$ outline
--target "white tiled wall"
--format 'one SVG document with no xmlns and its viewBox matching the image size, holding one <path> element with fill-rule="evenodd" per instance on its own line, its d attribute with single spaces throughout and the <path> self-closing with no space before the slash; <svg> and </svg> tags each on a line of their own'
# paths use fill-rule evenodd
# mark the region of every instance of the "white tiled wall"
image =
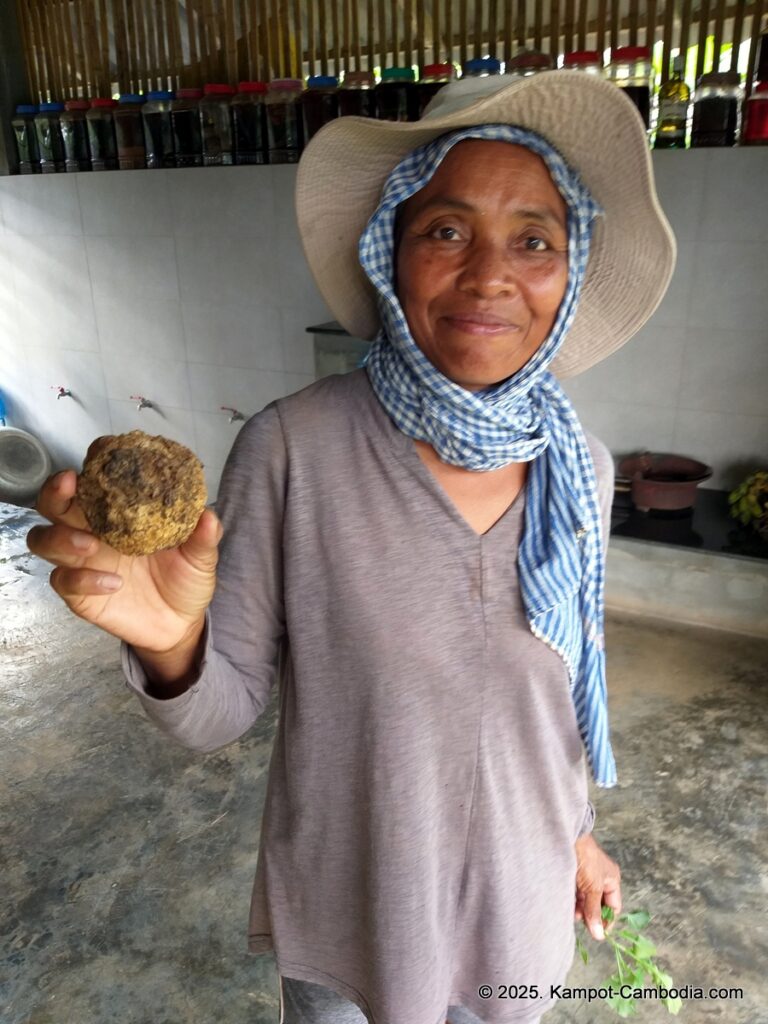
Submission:
<svg viewBox="0 0 768 1024">
<path fill-rule="evenodd" d="M 305 327 L 334 318 L 314 286 L 301 251 L 292 210 L 295 166 L 223 168 L 0 178 L 0 388 L 7 402 L 7 424 L 31 431 L 49 447 L 55 468 L 80 467 L 90 442 L 97 436 L 138 428 L 175 438 L 195 450 L 204 462 L 211 501 L 215 498 L 222 467 L 242 421 L 231 422 L 221 406 L 235 407 L 247 418 L 275 398 L 298 390 L 314 380 L 313 340 Z M 133 394 L 145 395 L 156 408 L 138 410 Z M 71 389 L 73 397 L 57 399 L 57 385 Z"/>
<path fill-rule="evenodd" d="M 293 212 L 294 165 L 0 178 L 0 389 L 6 398 L 9 424 L 34 432 L 49 447 L 56 468 L 80 467 L 89 443 L 99 435 L 139 428 L 173 437 L 192 447 L 204 461 L 211 500 L 216 495 L 221 469 L 239 426 L 219 406 L 234 406 L 248 418 L 274 398 L 293 392 L 314 381 L 313 339 L 304 328 L 334 318 L 317 291 L 302 254 Z M 702 459 L 716 470 L 707 486 L 728 487 L 756 462 L 768 463 L 768 149 L 732 149 L 653 153 L 659 195 L 679 239 L 679 261 L 667 296 L 648 325 L 616 354 L 579 377 L 563 382 L 587 427 L 603 438 L 616 456 L 641 448 L 675 451 Z M 144 394 L 157 408 L 138 411 L 131 394 Z M 58 384 L 71 389 L 74 398 L 56 399 Z"/>
</svg>

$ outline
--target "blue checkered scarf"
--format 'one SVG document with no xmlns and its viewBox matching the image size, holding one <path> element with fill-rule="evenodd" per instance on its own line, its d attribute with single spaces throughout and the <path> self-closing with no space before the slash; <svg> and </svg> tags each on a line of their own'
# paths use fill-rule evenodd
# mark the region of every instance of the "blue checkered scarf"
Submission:
<svg viewBox="0 0 768 1024">
<path fill-rule="evenodd" d="M 363 362 L 374 392 L 395 424 L 409 437 L 429 441 L 444 462 L 476 470 L 492 470 L 516 461 L 532 462 L 528 475 L 524 533 L 517 553 L 521 595 L 532 632 L 565 660 L 579 729 L 595 782 L 603 788 L 616 785 L 616 769 L 609 738 L 603 633 L 604 554 L 594 466 L 579 418 L 553 374 L 547 369 L 562 344 L 575 315 L 588 258 L 593 219 L 603 212 L 578 177 L 548 141 L 530 131 L 500 123 L 461 129 L 439 137 L 409 153 L 386 179 L 380 202 L 359 239 L 359 261 L 376 291 L 382 327 Z M 543 159 L 568 208 L 568 276 L 566 290 L 551 333 L 527 363 L 504 383 L 471 393 L 443 375 L 416 345 L 394 289 L 394 223 L 398 205 L 426 185 L 451 147 L 466 138 L 501 140 L 527 147 Z"/>
</svg>

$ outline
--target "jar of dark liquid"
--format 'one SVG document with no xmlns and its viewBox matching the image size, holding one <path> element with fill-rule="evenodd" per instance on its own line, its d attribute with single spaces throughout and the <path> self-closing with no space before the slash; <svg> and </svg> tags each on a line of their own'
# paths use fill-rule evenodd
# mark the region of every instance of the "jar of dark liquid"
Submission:
<svg viewBox="0 0 768 1024">
<path fill-rule="evenodd" d="M 181 88 L 176 91 L 176 97 L 171 104 L 170 116 L 176 168 L 202 166 L 202 141 L 199 102 L 202 97 L 202 90 L 198 88 Z"/>
<path fill-rule="evenodd" d="M 611 61 L 608 67 L 608 76 L 618 87 L 622 88 L 635 105 L 640 113 L 647 130 L 650 126 L 651 82 L 651 61 L 649 48 L 642 46 L 619 47 L 612 51 Z"/>
<path fill-rule="evenodd" d="M 300 100 L 304 87 L 302 79 L 276 79 L 270 82 L 265 99 L 267 122 L 269 153 L 269 163 L 298 163 L 303 147 L 303 122 Z"/>
<path fill-rule="evenodd" d="M 418 102 L 418 116 L 421 117 L 425 109 L 431 100 L 442 87 L 450 82 L 454 75 L 454 66 L 450 63 L 436 63 L 424 66 L 421 77 L 416 86 Z"/>
<path fill-rule="evenodd" d="M 264 101 L 268 88 L 266 82 L 256 81 L 252 82 L 239 82 L 238 92 L 231 101 L 233 135 L 234 163 L 238 165 L 268 163 L 268 148 L 266 118 L 266 112 Z"/>
<path fill-rule="evenodd" d="M 742 100 L 739 72 L 713 72 L 701 76 L 696 86 L 694 96 L 691 147 L 729 147 L 736 144 L 738 129 L 739 111 Z"/>
<path fill-rule="evenodd" d="M 501 63 L 495 58 L 487 56 L 482 58 L 472 58 L 464 62 L 463 67 L 463 77 L 484 77 L 490 75 L 499 75 L 501 72 Z"/>
<path fill-rule="evenodd" d="M 16 107 L 16 113 L 12 121 L 12 125 L 18 154 L 20 174 L 29 174 L 40 173 L 40 166 L 34 116 L 37 112 L 37 106 L 30 104 L 21 104 Z"/>
<path fill-rule="evenodd" d="M 382 70 L 380 82 L 375 86 L 378 119 L 393 121 L 415 121 L 419 119 L 419 103 L 413 67 L 391 67 Z"/>
<path fill-rule="evenodd" d="M 375 79 L 373 73 L 368 71 L 347 71 L 345 75 L 341 86 L 338 90 L 337 95 L 339 106 L 339 116 L 345 116 L 349 115 L 376 118 L 375 87 Z"/>
<path fill-rule="evenodd" d="M 555 62 L 551 55 L 538 50 L 528 49 L 522 49 L 505 65 L 505 74 L 524 77 L 555 69 Z"/>
<path fill-rule="evenodd" d="M 199 105 L 202 135 L 203 162 L 204 166 L 233 165 L 231 120 L 231 100 L 235 93 L 234 88 L 227 84 L 209 83 L 204 86 L 203 95 Z"/>
<path fill-rule="evenodd" d="M 35 125 L 41 172 L 46 173 L 64 172 L 65 166 L 63 140 L 61 132 L 60 115 L 64 108 L 64 104 L 59 102 L 40 103 L 35 119 Z"/>
<path fill-rule="evenodd" d="M 147 102 L 143 105 L 142 114 L 146 155 L 146 167 L 152 169 L 174 167 L 175 163 L 170 115 L 173 93 L 169 91 L 152 91 L 147 94 Z"/>
<path fill-rule="evenodd" d="M 117 143 L 118 166 L 121 170 L 146 168 L 146 155 L 142 117 L 142 108 L 147 99 L 141 94 L 122 94 L 119 99 L 118 104 L 113 113 Z"/>
<path fill-rule="evenodd" d="M 117 146 L 113 116 L 113 111 L 117 106 L 117 102 L 110 98 L 101 98 L 97 97 L 90 100 L 90 108 L 86 113 L 86 119 L 92 171 L 114 170 L 118 168 L 117 153 Z"/>
<path fill-rule="evenodd" d="M 60 118 L 65 157 L 65 168 L 67 172 L 90 171 L 91 166 L 86 116 L 86 112 L 90 107 L 90 102 L 86 100 L 70 100 L 65 102 L 65 109 Z"/>
<path fill-rule="evenodd" d="M 335 76 L 319 76 L 309 76 L 307 83 L 307 88 L 302 94 L 300 100 L 302 114 L 305 146 L 314 135 L 326 124 L 338 117 L 338 100 L 337 96 L 338 80 Z"/>
</svg>

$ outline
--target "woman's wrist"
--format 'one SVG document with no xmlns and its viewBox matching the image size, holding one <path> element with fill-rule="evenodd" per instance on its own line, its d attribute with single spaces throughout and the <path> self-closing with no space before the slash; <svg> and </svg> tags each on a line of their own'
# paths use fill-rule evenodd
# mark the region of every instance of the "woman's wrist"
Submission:
<svg viewBox="0 0 768 1024">
<path fill-rule="evenodd" d="M 147 676 L 146 693 L 157 699 L 169 699 L 180 695 L 188 690 L 198 678 L 203 651 L 203 637 L 205 625 L 204 617 L 191 627 L 183 640 L 167 651 L 163 652 L 150 651 L 137 647 L 133 648 Z"/>
</svg>

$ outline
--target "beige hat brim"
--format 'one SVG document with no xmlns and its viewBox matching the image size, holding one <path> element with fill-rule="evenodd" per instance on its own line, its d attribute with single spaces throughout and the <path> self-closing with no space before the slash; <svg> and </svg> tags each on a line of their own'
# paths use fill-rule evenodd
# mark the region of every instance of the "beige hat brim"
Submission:
<svg viewBox="0 0 768 1024">
<path fill-rule="evenodd" d="M 634 105 L 616 85 L 580 71 L 552 71 L 517 79 L 459 110 L 415 122 L 388 122 L 353 116 L 340 117 L 322 128 L 306 146 L 298 166 L 295 198 L 298 226 L 306 258 L 319 290 L 340 324 L 352 335 L 372 341 L 380 328 L 375 292 L 358 261 L 358 240 L 379 200 L 386 178 L 407 152 L 455 128 L 490 123 L 506 123 L 528 128 L 545 137 L 577 172 L 605 213 L 595 223 L 587 269 L 574 322 L 550 368 L 561 379 L 580 373 L 617 350 L 650 318 L 665 294 L 675 266 L 676 246 L 674 235 L 657 199 L 650 153 L 643 121 Z"/>
</svg>

